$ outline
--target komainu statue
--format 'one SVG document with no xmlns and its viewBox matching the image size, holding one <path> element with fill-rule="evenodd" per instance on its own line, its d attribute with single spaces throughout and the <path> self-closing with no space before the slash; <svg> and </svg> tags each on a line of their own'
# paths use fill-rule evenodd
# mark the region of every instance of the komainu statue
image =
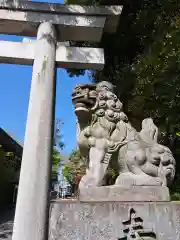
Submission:
<svg viewBox="0 0 180 240">
<path fill-rule="evenodd" d="M 122 109 L 123 105 L 114 92 L 114 86 L 108 82 L 103 81 L 95 85 L 79 85 L 73 90 L 72 99 L 75 109 L 75 113 L 77 117 L 78 137 L 78 143 L 81 154 L 87 158 L 87 170 L 80 183 L 80 188 L 87 187 L 92 187 L 103 186 L 104 177 L 108 167 L 112 160 L 118 164 L 118 177 L 116 178 L 115 185 L 136 186 L 166 186 L 173 180 L 175 173 L 175 160 L 169 148 L 159 144 L 157 141 L 158 129 L 150 118 L 144 119 L 142 122 L 142 129 L 139 133 L 134 129 Z"/>
</svg>

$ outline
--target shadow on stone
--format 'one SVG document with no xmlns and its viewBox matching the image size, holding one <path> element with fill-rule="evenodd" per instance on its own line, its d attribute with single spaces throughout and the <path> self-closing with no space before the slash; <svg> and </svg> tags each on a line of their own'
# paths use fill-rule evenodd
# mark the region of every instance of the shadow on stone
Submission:
<svg viewBox="0 0 180 240">
<path fill-rule="evenodd" d="M 5 211 L 7 212 L 1 213 L 0 222 L 0 240 L 11 240 L 12 233 L 13 229 L 13 225 L 14 215 L 15 210 L 13 209 L 9 210 Z"/>
</svg>

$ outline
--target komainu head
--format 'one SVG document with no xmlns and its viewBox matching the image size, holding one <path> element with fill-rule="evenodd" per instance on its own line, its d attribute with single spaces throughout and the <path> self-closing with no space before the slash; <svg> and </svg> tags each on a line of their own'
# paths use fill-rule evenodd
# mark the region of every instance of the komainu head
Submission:
<svg viewBox="0 0 180 240">
<path fill-rule="evenodd" d="M 79 121 L 84 120 L 89 120 L 92 116 L 93 115 L 99 117 L 104 117 L 110 121 L 114 122 L 118 122 L 121 118 L 128 118 L 122 113 L 122 109 L 123 105 L 117 97 L 114 92 L 114 87 L 111 83 L 104 81 L 103 81 L 95 85 L 89 85 L 87 84 L 83 85 L 79 85 L 73 90 L 72 97 L 72 101 L 75 107 L 75 113 Z"/>
<path fill-rule="evenodd" d="M 75 109 L 75 113 L 78 119 L 83 120 L 88 119 L 92 116 L 91 115 L 95 108 L 97 95 L 96 88 L 96 86 L 95 85 L 85 84 L 83 85 L 77 85 L 73 90 L 72 97 L 72 101 L 74 105 Z"/>
</svg>

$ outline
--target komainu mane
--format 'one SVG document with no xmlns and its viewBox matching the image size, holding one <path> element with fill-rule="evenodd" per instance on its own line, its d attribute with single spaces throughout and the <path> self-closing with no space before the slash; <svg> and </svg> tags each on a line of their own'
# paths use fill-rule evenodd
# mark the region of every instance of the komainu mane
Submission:
<svg viewBox="0 0 180 240">
<path fill-rule="evenodd" d="M 86 174 L 82 179 L 80 183 L 80 187 L 95 187 L 103 185 L 103 180 L 109 164 L 114 161 L 118 164 L 119 174 L 115 182 L 115 185 L 138 186 L 165 186 L 173 180 L 175 173 L 175 160 L 169 148 L 157 143 L 158 128 L 154 124 L 152 119 L 148 118 L 143 120 L 142 125 L 142 129 L 139 133 L 134 129 L 122 109 L 123 105 L 114 92 L 114 88 L 111 83 L 102 81 L 96 85 L 78 85 L 73 91 L 72 100 L 75 107 L 75 111 L 78 121 L 78 144 L 82 155 L 88 157 L 88 165 Z"/>
</svg>

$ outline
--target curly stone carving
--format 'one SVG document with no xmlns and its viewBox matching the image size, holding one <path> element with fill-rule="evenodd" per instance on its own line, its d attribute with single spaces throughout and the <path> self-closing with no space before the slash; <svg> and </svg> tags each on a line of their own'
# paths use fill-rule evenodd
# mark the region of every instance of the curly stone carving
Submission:
<svg viewBox="0 0 180 240">
<path fill-rule="evenodd" d="M 111 161 L 117 162 L 119 167 L 119 175 L 116 180 L 115 184 L 118 185 L 134 186 L 132 185 L 157 186 L 165 186 L 173 180 L 175 173 L 175 161 L 169 148 L 159 144 L 157 141 L 158 129 L 150 118 L 144 119 L 142 122 L 142 129 L 139 133 L 134 129 L 122 109 L 123 105 L 114 92 L 114 87 L 111 83 L 103 81 L 95 85 L 79 85 L 73 90 L 72 99 L 75 109 L 75 113 L 77 117 L 78 139 L 79 148 L 82 154 L 87 157 L 88 163 L 86 174 L 82 179 L 80 183 L 80 187 L 89 187 L 102 186 L 104 177 L 106 173 L 107 168 Z"/>
</svg>

